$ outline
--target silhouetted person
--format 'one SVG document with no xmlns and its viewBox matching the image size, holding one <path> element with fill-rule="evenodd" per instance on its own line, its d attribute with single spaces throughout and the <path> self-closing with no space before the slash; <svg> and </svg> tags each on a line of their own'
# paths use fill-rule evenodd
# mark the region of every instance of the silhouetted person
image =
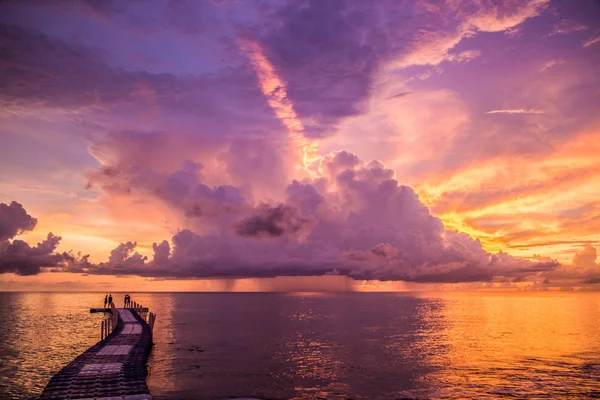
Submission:
<svg viewBox="0 0 600 400">
<path fill-rule="evenodd" d="M 112 296 L 113 295 L 109 294 L 108 299 L 108 306 L 111 307 L 112 303 Z"/>
<path fill-rule="evenodd" d="M 131 305 L 131 298 L 129 294 L 127 294 L 127 306 L 130 307 Z"/>
<path fill-rule="evenodd" d="M 106 295 L 104 301 L 104 308 L 108 307 L 107 306 L 108 299 L 108 295 Z"/>
<path fill-rule="evenodd" d="M 129 294 L 126 294 L 124 297 L 124 307 L 126 307 L 127 309 L 130 299 Z"/>
</svg>

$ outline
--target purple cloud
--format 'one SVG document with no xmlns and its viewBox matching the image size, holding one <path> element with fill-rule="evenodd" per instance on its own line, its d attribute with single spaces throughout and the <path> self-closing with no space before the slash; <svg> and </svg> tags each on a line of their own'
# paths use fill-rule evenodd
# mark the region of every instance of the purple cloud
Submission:
<svg viewBox="0 0 600 400">
<path fill-rule="evenodd" d="M 0 204 L 0 241 L 4 242 L 11 239 L 15 236 L 24 232 L 33 230 L 37 223 L 37 220 L 29 215 L 25 210 L 22 205 L 14 201 L 8 205 L 3 203 Z"/>
<path fill-rule="evenodd" d="M 240 235 L 246 237 L 278 237 L 287 233 L 292 235 L 305 227 L 310 222 L 308 219 L 300 217 L 296 208 L 280 204 L 274 207 L 264 204 L 257 207 L 257 214 L 245 218 L 238 223 L 236 227 L 236 232 Z"/>
<path fill-rule="evenodd" d="M 108 262 L 83 269 L 87 273 L 114 274 L 131 274 L 147 276 L 202 277 L 233 276 L 256 277 L 287 275 L 318 275 L 338 273 L 357 279 L 401 280 L 420 282 L 468 282 L 476 280 L 517 279 L 556 268 L 558 264 L 552 260 L 536 262 L 514 258 L 504 253 L 491 254 L 482 249 L 480 242 L 463 233 L 445 230 L 440 220 L 431 214 L 411 188 L 398 183 L 393 172 L 377 161 L 363 163 L 354 153 L 338 152 L 323 158 L 319 170 L 323 172 L 321 176 L 301 182 L 294 181 L 286 187 L 286 202 L 276 205 L 260 204 L 256 206 L 236 196 L 239 201 L 230 204 L 230 196 L 216 195 L 222 188 L 203 185 L 196 179 L 200 166 L 189 162 L 175 173 L 165 176 L 151 173 L 107 174 L 105 183 L 115 180 L 128 187 L 142 188 L 145 196 L 152 196 L 168 204 L 193 221 L 198 216 L 189 214 L 189 200 L 210 201 L 212 213 L 216 217 L 209 226 L 204 220 L 198 233 L 187 228 L 172 237 L 172 248 L 167 241 L 153 245 L 154 257 L 150 262 L 134 252 L 135 242 L 123 243 L 113 251 Z"/>
<path fill-rule="evenodd" d="M 34 275 L 40 272 L 42 268 L 59 267 L 64 267 L 76 261 L 74 257 L 67 253 L 60 254 L 55 251 L 62 237 L 49 233 L 45 240 L 32 247 L 23 240 L 12 239 L 17 235 L 33 230 L 38 221 L 28 214 L 20 203 L 13 201 L 8 205 L 0 202 L 0 273 L 15 273 L 19 275 Z"/>
</svg>

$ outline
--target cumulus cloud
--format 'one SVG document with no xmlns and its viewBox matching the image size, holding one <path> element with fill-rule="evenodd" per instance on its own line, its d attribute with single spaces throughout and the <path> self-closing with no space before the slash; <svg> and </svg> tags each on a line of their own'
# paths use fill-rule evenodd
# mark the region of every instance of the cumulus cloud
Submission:
<svg viewBox="0 0 600 400">
<path fill-rule="evenodd" d="M 155 264 L 160 265 L 167 262 L 171 254 L 171 250 L 169 242 L 164 240 L 159 244 L 153 242 L 153 248 L 154 254 L 152 262 Z"/>
<path fill-rule="evenodd" d="M 575 254 L 573 260 L 573 266 L 578 269 L 585 270 L 592 270 L 590 271 L 598 270 L 599 266 L 596 262 L 597 257 L 597 253 L 596 249 L 591 244 L 587 243 L 582 250 Z"/>
<path fill-rule="evenodd" d="M 442 223 L 419 199 L 413 189 L 398 182 L 393 171 L 378 161 L 363 162 L 354 154 L 343 151 L 324 156 L 318 168 L 318 176 L 292 181 L 286 188 L 284 201 L 276 204 L 261 203 L 254 205 L 246 199 L 237 202 L 235 207 L 227 207 L 226 218 L 214 219 L 210 229 L 206 230 L 205 221 L 196 228 L 182 229 L 171 238 L 172 246 L 166 241 L 153 244 L 154 255 L 151 261 L 135 253 L 136 242 L 124 242 L 112 252 L 108 261 L 94 266 L 82 267 L 81 272 L 104 274 L 132 274 L 146 276 L 203 277 L 258 277 L 288 275 L 300 276 L 307 275 L 341 274 L 356 279 L 399 280 L 421 282 L 460 282 L 522 279 L 527 276 L 556 268 L 557 264 L 551 260 L 532 261 L 514 258 L 505 253 L 491 254 L 483 249 L 480 242 L 463 233 L 445 230 Z M 171 176 L 153 175 L 150 170 L 142 174 L 110 174 L 104 179 L 118 181 L 120 185 L 144 188 L 144 195 L 158 197 L 192 220 L 187 201 L 175 201 L 176 194 L 181 198 L 200 196 L 203 202 L 209 197 L 214 210 L 221 210 L 229 201 L 227 196 L 215 196 L 216 188 L 206 187 L 197 181 L 197 166 L 189 164 L 175 174 L 179 177 L 167 197 L 162 189 Z M 193 173 L 178 176 L 181 170 Z M 153 179 L 142 179 L 148 173 Z"/>
<path fill-rule="evenodd" d="M 209 224 L 228 214 L 236 213 L 240 209 L 248 207 L 246 199 L 236 187 L 229 185 L 219 185 L 212 188 L 201 182 L 201 171 L 204 165 L 185 160 L 179 168 L 170 173 L 160 173 L 150 168 L 137 165 L 129 166 L 106 166 L 91 174 L 88 186 L 100 188 L 108 194 L 118 194 L 148 196 L 161 200 L 166 204 L 177 210 L 182 211 L 186 217 L 199 219 L 204 223 Z"/>
<path fill-rule="evenodd" d="M 274 207 L 264 204 L 257 207 L 257 214 L 245 218 L 238 223 L 236 227 L 236 231 L 239 235 L 249 237 L 258 237 L 263 236 L 278 237 L 287 233 L 292 234 L 296 233 L 309 223 L 308 219 L 300 217 L 296 208 L 280 204 Z"/>
<path fill-rule="evenodd" d="M 12 272 L 21 275 L 33 275 L 39 273 L 42 268 L 59 267 L 66 267 L 76 261 L 74 257 L 67 253 L 60 254 L 55 251 L 62 237 L 49 233 L 45 240 L 32 247 L 23 240 L 14 239 L 15 236 L 34 229 L 36 224 L 37 220 L 28 214 L 21 204 L 14 201 L 9 204 L 0 203 L 0 273 Z"/>
<path fill-rule="evenodd" d="M 589 243 L 585 243 L 582 249 L 575 254 L 571 265 L 563 265 L 559 268 L 546 274 L 549 280 L 554 281 L 564 281 L 568 283 L 582 284 L 600 284 L 600 264 L 596 263 L 597 257 L 597 249 Z"/>
<path fill-rule="evenodd" d="M 13 238 L 15 236 L 24 232 L 33 230 L 37 223 L 37 220 L 29 215 L 25 210 L 22 205 L 14 201 L 9 204 L 0 203 L 0 241 L 6 241 Z"/>
<path fill-rule="evenodd" d="M 136 242 L 125 242 L 127 243 L 122 243 L 116 248 L 111 251 L 108 263 L 112 265 L 117 265 L 132 266 L 134 267 L 143 265 L 147 258 L 133 251 L 136 248 L 137 244 Z"/>
</svg>

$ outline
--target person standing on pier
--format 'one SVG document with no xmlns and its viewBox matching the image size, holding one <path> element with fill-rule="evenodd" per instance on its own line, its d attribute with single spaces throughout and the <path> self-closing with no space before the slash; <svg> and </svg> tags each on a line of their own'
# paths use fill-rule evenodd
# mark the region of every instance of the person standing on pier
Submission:
<svg viewBox="0 0 600 400">
<path fill-rule="evenodd" d="M 112 296 L 113 295 L 109 294 L 108 299 L 108 307 L 111 307 L 112 303 Z"/>
<path fill-rule="evenodd" d="M 106 308 L 108 300 L 108 295 L 105 295 L 104 302 L 104 308 Z"/>
</svg>

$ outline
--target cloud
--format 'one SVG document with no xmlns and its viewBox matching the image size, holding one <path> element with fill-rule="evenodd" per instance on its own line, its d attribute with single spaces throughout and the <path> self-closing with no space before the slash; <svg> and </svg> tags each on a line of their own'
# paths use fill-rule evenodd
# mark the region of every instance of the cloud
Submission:
<svg viewBox="0 0 600 400">
<path fill-rule="evenodd" d="M 264 204 L 257 207 L 257 214 L 246 218 L 242 220 L 237 224 L 236 231 L 239 235 L 249 237 L 258 237 L 263 236 L 278 237 L 286 234 L 294 234 L 300 230 L 309 223 L 308 219 L 299 217 L 297 209 L 283 204 L 273 207 Z"/>
<path fill-rule="evenodd" d="M 268 102 L 277 117 L 288 130 L 290 143 L 296 160 L 298 169 L 304 170 L 316 160 L 317 141 L 305 137 L 304 128 L 302 122 L 298 117 L 288 96 L 286 84 L 282 80 L 272 64 L 265 56 L 262 47 L 257 42 L 241 39 L 242 47 L 250 59 L 257 73 L 260 87 Z"/>
<path fill-rule="evenodd" d="M 245 56 L 233 53 L 237 62 L 232 66 L 223 66 L 215 72 L 207 72 L 188 75 L 178 75 L 170 73 L 152 73 L 140 69 L 130 70 L 116 67 L 110 64 L 111 58 L 100 49 L 71 41 L 67 41 L 37 31 L 0 23 L 0 38 L 3 48 L 3 56 L 0 65 L 3 78 L 0 82 L 0 101 L 5 108 L 20 116 L 35 115 L 39 109 L 48 109 L 79 117 L 82 122 L 80 127 L 98 134 L 97 130 L 121 124 L 125 126 L 121 131 L 132 130 L 127 117 L 134 113 L 140 118 L 151 119 L 157 132 L 179 128 L 182 124 L 169 121 L 164 112 L 181 116 L 203 117 L 202 136 L 207 137 L 217 133 L 229 137 L 260 129 L 275 132 L 281 129 L 280 121 L 275 119 L 261 90 L 256 87 L 256 73 Z M 110 111 L 112 119 L 107 121 L 102 114 Z"/>
<path fill-rule="evenodd" d="M 566 63 L 566 61 L 564 60 L 551 60 L 547 62 L 546 62 L 540 67 L 539 72 L 543 72 L 555 66 L 562 65 Z"/>
<path fill-rule="evenodd" d="M 467 62 L 480 55 L 478 50 L 470 50 L 455 54 L 450 53 L 465 39 L 471 38 L 479 32 L 507 32 L 516 28 L 528 19 L 536 17 L 542 13 L 549 4 L 549 0 L 529 0 L 520 2 L 483 0 L 485 1 L 444 2 L 433 4 L 426 1 L 417 2 L 417 8 L 422 8 L 428 17 L 425 21 L 427 27 L 417 30 L 410 45 L 410 51 L 404 53 L 390 64 L 395 68 L 405 68 L 413 66 L 438 65 L 445 61 Z M 447 18 L 450 14 L 454 18 Z"/>
<path fill-rule="evenodd" d="M 108 194 L 117 194 L 147 196 L 158 199 L 173 208 L 183 212 L 187 218 L 197 218 L 207 223 L 226 214 L 234 213 L 239 209 L 248 207 L 247 200 L 236 187 L 228 185 L 219 185 L 212 188 L 201 182 L 200 170 L 204 167 L 200 164 L 185 160 L 178 169 L 170 173 L 160 173 L 148 168 L 136 165 L 121 168 L 108 166 L 104 167 L 90 175 L 89 186 L 97 186 Z"/>
<path fill-rule="evenodd" d="M 423 180 L 418 189 L 421 198 L 444 223 L 448 229 L 457 229 L 479 238 L 486 249 L 509 249 L 512 255 L 529 256 L 534 248 L 565 263 L 570 263 L 574 245 L 595 240 L 600 226 L 600 209 L 597 198 L 600 186 L 600 164 L 597 156 L 598 148 L 598 133 L 583 134 L 553 148 L 546 154 L 533 154 L 527 157 L 515 157 L 514 153 L 467 165 L 460 169 Z"/>
<path fill-rule="evenodd" d="M 459 62 L 460 63 L 472 61 L 474 59 L 480 56 L 481 56 L 482 52 L 477 50 L 467 50 L 454 55 L 450 55 L 448 59 L 448 60 L 453 61 Z"/>
<path fill-rule="evenodd" d="M 549 280 L 572 282 L 576 284 L 580 284 L 595 285 L 600 283 L 600 265 L 596 263 L 597 255 L 597 249 L 588 243 L 586 243 L 581 250 L 575 254 L 571 265 L 564 265 L 557 269 L 546 274 Z"/>
<path fill-rule="evenodd" d="M 134 242 L 128 242 L 126 243 L 122 243 L 116 248 L 112 250 L 108 261 L 109 264 L 117 265 L 134 266 L 142 265 L 146 258 L 142 256 L 137 253 L 133 253 L 133 251 L 138 244 Z"/>
<path fill-rule="evenodd" d="M 478 96 L 471 88 L 501 96 L 494 83 L 502 84 L 503 64 L 505 41 L 496 46 L 495 40 L 520 40 L 480 32 L 509 32 L 545 11 L 548 1 L 491 1 L 401 2 L 344 1 L 332 3 L 314 0 L 302 2 L 264 2 L 239 18 L 230 13 L 225 24 L 202 7 L 164 12 L 165 20 L 155 25 L 191 34 L 203 28 L 197 47 L 213 33 L 228 54 L 217 66 L 208 63 L 193 71 L 171 72 L 165 65 L 190 65 L 192 58 L 211 58 L 187 48 L 184 57 L 168 46 L 171 30 L 157 32 L 166 39 L 129 49 L 131 59 L 147 56 L 146 46 L 164 57 L 126 65 L 114 55 L 124 46 L 90 45 L 89 38 L 68 39 L 72 32 L 39 27 L 3 27 L 3 76 L 0 99 L 21 113 L 15 118 L 41 118 L 36 110 L 41 107 L 77 116 L 74 138 L 88 145 L 90 163 L 100 163 L 98 170 L 85 172 L 94 206 L 107 212 L 117 227 L 127 225 L 124 216 L 140 225 L 165 228 L 146 235 L 128 230 L 104 236 L 123 241 L 105 263 L 68 265 L 82 271 L 153 276 L 251 276 L 337 273 L 355 278 L 405 279 L 415 281 L 456 281 L 520 279 L 536 272 L 536 262 L 490 254 L 484 249 L 499 249 L 502 239 L 532 242 L 553 229 L 565 229 L 566 220 L 552 222 L 547 215 L 528 213 L 540 225 L 511 228 L 506 212 L 520 213 L 546 201 L 535 196 L 540 191 L 588 177 L 579 170 L 547 182 L 524 182 L 510 166 L 520 154 L 532 159 L 558 145 L 563 131 L 546 129 L 552 118 L 561 126 L 590 120 L 581 116 L 584 107 L 557 113 L 568 99 L 586 99 L 578 90 L 589 90 L 588 81 L 563 82 L 563 72 L 572 77 L 596 76 L 545 65 L 543 87 L 514 79 L 520 97 L 509 103 L 495 97 L 481 104 L 484 112 L 499 104 L 534 105 L 548 112 L 548 118 L 486 118 L 467 102 Z M 298 173 L 312 162 L 313 145 L 345 127 L 357 125 L 353 151 L 395 167 L 399 174 L 378 161 L 364 162 L 344 145 L 331 145 L 326 156 L 307 173 Z M 157 13 L 132 19 L 127 6 L 86 8 L 101 24 L 131 22 L 133 35 L 150 31 Z M 410 67 L 422 78 L 442 68 L 417 66 L 467 62 L 477 58 L 491 67 L 472 73 L 480 62 L 458 67 L 447 82 L 439 75 L 425 83 L 397 77 L 414 71 L 397 71 L 383 78 L 379 73 L 383 66 Z M 424 179 L 441 171 L 438 177 L 450 190 L 434 199 L 417 196 Z M 480 160 L 491 157 L 503 167 L 487 179 L 488 165 Z M 441 224 L 463 210 L 465 226 Z M 493 110 L 488 113 L 540 113 L 541 110 Z M 472 185 L 462 177 L 468 166 L 476 170 Z M 370 121 L 358 125 L 356 118 L 373 109 Z M 476 48 L 489 41 L 491 50 L 483 58 Z M 194 12 L 201 11 L 202 27 L 193 27 Z M 463 228 L 480 242 L 451 232 Z M 447 91 L 427 91 L 441 80 Z M 531 63 L 533 72 L 551 55 Z M 88 37 L 103 37 L 106 30 L 98 29 Z M 565 167 L 543 165 L 542 173 Z M 525 194 L 532 202 L 514 201 Z M 592 232 L 596 222 L 590 220 L 586 229 Z M 416 86 L 397 85 L 398 79 Z"/>
<path fill-rule="evenodd" d="M 543 114 L 547 113 L 543 110 L 531 109 L 500 109 L 496 110 L 492 110 L 485 113 L 486 114 Z"/>
<path fill-rule="evenodd" d="M 588 47 L 600 42 L 600 33 L 597 33 L 588 39 L 582 42 L 582 46 L 584 47 Z"/>
<path fill-rule="evenodd" d="M 405 97 L 409 95 L 414 93 L 415 92 L 406 91 L 405 92 L 401 92 L 388 97 L 385 99 L 392 99 Z"/>
<path fill-rule="evenodd" d="M 584 270 L 596 270 L 600 272 L 599 266 L 596 262 L 597 256 L 597 252 L 595 248 L 590 244 L 585 244 L 583 249 L 580 252 L 576 253 L 573 259 L 573 267 Z"/>
<path fill-rule="evenodd" d="M 553 24 L 553 34 L 568 34 L 576 32 L 584 31 L 590 29 L 586 25 L 571 19 L 563 19 Z"/>
<path fill-rule="evenodd" d="M 285 82 L 288 96 L 293 103 L 295 112 L 304 124 L 304 131 L 310 138 L 330 135 L 335 124 L 341 117 L 357 114 L 369 93 L 369 76 L 381 58 L 389 54 L 390 46 L 387 40 L 387 24 L 377 13 L 377 8 L 364 1 L 327 3 L 313 0 L 304 4 L 289 2 L 273 9 L 270 17 L 277 23 L 273 28 L 264 30 L 259 38 L 265 56 L 279 73 L 281 80 Z M 361 45 L 360 36 L 366 39 Z"/>
<path fill-rule="evenodd" d="M 8 205 L 4 203 L 0 203 L 0 242 L 6 241 L 24 232 L 33 230 L 37 223 L 37 220 L 29 215 L 25 210 L 22 205 L 14 201 Z"/>
<path fill-rule="evenodd" d="M 139 81 L 143 74 L 119 74 L 106 66 L 97 55 L 85 48 L 51 39 L 45 35 L 37 32 L 29 32 L 19 27 L 0 24 L 0 38 L 3 44 L 3 56 L 0 65 L 4 78 L 0 82 L 0 99 L 4 105 L 21 106 L 32 104 L 50 104 L 54 107 L 70 107 L 74 108 L 93 107 L 104 109 L 115 104 L 121 104 L 131 99 L 132 80 Z M 90 80 L 88 76 L 93 73 L 94 79 Z"/>
<path fill-rule="evenodd" d="M 482 249 L 481 243 L 465 234 L 446 230 L 440 220 L 431 214 L 411 188 L 397 183 L 394 172 L 378 161 L 362 162 L 355 154 L 337 151 L 323 158 L 318 169 L 318 176 L 290 183 L 286 189 L 285 201 L 275 205 L 264 203 L 255 206 L 247 201 L 240 202 L 212 220 L 208 230 L 206 221 L 194 228 L 181 230 L 171 238 L 172 246 L 166 241 L 153 244 L 154 256 L 149 260 L 135 252 L 136 242 L 124 242 L 112 251 L 107 262 L 81 267 L 80 272 L 95 274 L 136 275 L 158 277 L 257 277 L 322 275 L 335 273 L 357 279 L 400 280 L 419 282 L 460 282 L 522 279 L 528 275 L 555 269 L 557 265 L 552 259 L 541 262 L 514 258 L 504 253 L 492 254 Z M 189 215 L 187 201 L 176 201 L 201 193 L 203 201 L 208 195 L 216 210 L 228 201 L 227 197 L 213 196 L 217 189 L 203 186 L 195 178 L 195 165 L 189 164 L 184 169 L 164 178 L 158 175 L 127 175 L 127 184 L 144 190 L 139 193 L 144 196 L 154 196 L 166 202 L 193 221 L 197 217 Z M 187 171 L 173 187 L 163 183 L 182 171 Z M 158 188 L 170 187 L 175 196 L 167 195 Z M 117 174 L 108 174 L 107 179 L 118 180 L 124 178 Z"/>
<path fill-rule="evenodd" d="M 434 30 L 421 30 L 416 33 L 412 45 L 412 50 L 405 55 L 401 56 L 400 60 L 393 62 L 393 66 L 397 68 L 406 68 L 412 66 L 420 66 L 429 65 L 436 66 L 447 60 L 455 59 L 456 55 L 452 55 L 448 52 L 459 44 L 466 35 L 461 32 L 442 32 Z"/>
<path fill-rule="evenodd" d="M 152 262 L 155 264 L 160 265 L 167 262 L 171 254 L 170 245 L 168 241 L 164 240 L 160 244 L 154 243 L 152 247 L 153 247 L 154 254 Z"/>
<path fill-rule="evenodd" d="M 45 240 L 32 247 L 23 240 L 14 239 L 15 236 L 34 229 L 37 220 L 28 214 L 20 203 L 13 201 L 8 205 L 0 202 L 0 273 L 7 273 L 11 272 L 21 275 L 34 275 L 40 272 L 42 268 L 59 267 L 65 267 L 76 261 L 75 257 L 65 253 L 60 254 L 55 251 L 62 237 L 49 233 Z"/>
<path fill-rule="evenodd" d="M 500 32 L 517 26 L 523 23 L 529 18 L 533 18 L 539 15 L 546 9 L 550 2 L 549 0 L 528 0 L 519 2 L 507 1 L 496 2 L 492 0 L 476 1 L 471 4 L 476 10 L 466 18 L 466 23 L 483 32 Z M 464 10 L 468 10 L 468 6 L 464 6 Z"/>
</svg>

